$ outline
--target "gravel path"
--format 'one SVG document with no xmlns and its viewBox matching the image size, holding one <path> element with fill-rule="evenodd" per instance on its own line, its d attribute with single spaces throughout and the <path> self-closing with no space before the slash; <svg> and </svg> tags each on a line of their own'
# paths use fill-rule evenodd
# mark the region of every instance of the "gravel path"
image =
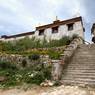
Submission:
<svg viewBox="0 0 95 95">
<path fill-rule="evenodd" d="M 63 85 L 59 87 L 35 87 L 27 90 L 21 89 L 14 89 L 4 90 L 0 90 L 0 95 L 95 95 L 95 89 L 88 88 L 84 88 L 76 86 L 65 86 Z"/>
</svg>

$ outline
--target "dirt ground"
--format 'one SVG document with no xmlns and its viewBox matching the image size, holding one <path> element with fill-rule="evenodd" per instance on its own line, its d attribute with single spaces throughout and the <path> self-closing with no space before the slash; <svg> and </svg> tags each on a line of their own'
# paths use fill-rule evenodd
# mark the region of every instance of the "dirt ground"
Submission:
<svg viewBox="0 0 95 95">
<path fill-rule="evenodd" d="M 37 86 L 33 87 L 28 87 L 30 88 L 25 87 L 19 88 L 19 87 L 7 89 L 0 89 L 0 95 L 39 95 L 40 93 L 47 92 L 49 90 L 53 89 L 53 86 L 52 88 L 50 87 L 44 87 Z"/>
<path fill-rule="evenodd" d="M 90 88 L 84 88 L 76 86 L 67 86 L 61 85 L 63 86 L 55 87 L 42 87 L 38 86 L 30 87 L 26 88 L 28 87 L 22 87 L 18 88 L 20 87 L 16 88 L 4 89 L 0 89 L 0 95 L 95 95 L 95 89 L 93 88 L 94 89 Z"/>
</svg>

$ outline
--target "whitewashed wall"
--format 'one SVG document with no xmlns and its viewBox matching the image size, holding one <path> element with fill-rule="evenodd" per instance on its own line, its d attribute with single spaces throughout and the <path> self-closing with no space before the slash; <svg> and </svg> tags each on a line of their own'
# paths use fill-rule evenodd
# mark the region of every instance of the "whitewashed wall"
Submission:
<svg viewBox="0 0 95 95">
<path fill-rule="evenodd" d="M 94 27 L 93 35 L 95 36 L 95 29 Z"/>
<path fill-rule="evenodd" d="M 39 31 L 36 31 L 36 32 L 35 35 L 36 33 L 35 37 L 41 39 L 43 39 L 45 36 L 47 40 L 54 39 L 59 39 L 63 37 L 64 36 L 70 36 L 70 37 L 74 35 L 75 34 L 79 35 L 80 37 L 84 38 L 84 34 L 83 27 L 81 21 L 77 22 L 75 22 L 73 26 L 73 30 L 69 31 L 68 30 L 68 26 L 67 25 L 63 25 L 59 26 L 58 31 L 58 33 L 52 33 L 52 29 L 50 28 L 49 28 L 44 31 L 44 35 L 39 35 Z"/>
<path fill-rule="evenodd" d="M 64 36 L 70 36 L 70 38 L 73 34 L 77 34 L 81 37 L 84 38 L 84 34 L 83 27 L 81 21 L 77 21 L 79 22 L 75 22 L 74 25 L 73 30 L 72 31 L 68 31 L 68 26 L 66 25 L 60 25 L 58 29 L 58 33 L 52 33 L 52 29 L 50 28 L 45 29 L 44 34 L 45 35 L 39 35 L 39 31 L 34 31 L 36 32 L 32 35 L 27 36 L 30 38 L 34 37 L 38 39 L 42 39 L 41 40 L 45 37 L 49 42 L 50 38 L 51 40 L 54 39 L 59 39 L 63 37 Z M 12 38 L 4 40 L 7 41 L 18 40 L 23 38 L 26 36 L 21 36 L 23 37 Z"/>
</svg>

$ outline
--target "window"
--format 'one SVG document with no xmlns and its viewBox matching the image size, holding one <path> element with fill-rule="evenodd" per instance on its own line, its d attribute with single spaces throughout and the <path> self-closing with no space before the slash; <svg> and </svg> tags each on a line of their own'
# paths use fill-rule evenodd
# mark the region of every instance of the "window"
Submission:
<svg viewBox="0 0 95 95">
<path fill-rule="evenodd" d="M 69 31 L 73 30 L 74 26 L 73 28 L 74 23 L 70 23 L 72 24 L 67 24 L 68 28 L 68 32 Z"/>
<path fill-rule="evenodd" d="M 54 27 L 52 29 L 52 33 L 58 33 L 58 26 Z"/>
<path fill-rule="evenodd" d="M 43 30 L 39 30 L 39 35 L 44 35 L 44 28 Z"/>
</svg>

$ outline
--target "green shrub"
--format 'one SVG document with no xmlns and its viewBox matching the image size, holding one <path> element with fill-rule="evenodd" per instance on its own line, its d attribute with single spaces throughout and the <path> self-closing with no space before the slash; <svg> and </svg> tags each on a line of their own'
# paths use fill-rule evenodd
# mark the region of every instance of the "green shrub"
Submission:
<svg viewBox="0 0 95 95">
<path fill-rule="evenodd" d="M 27 62 L 24 58 L 22 61 L 22 67 L 26 67 L 27 66 Z"/>
<path fill-rule="evenodd" d="M 57 40 L 51 40 L 48 42 L 44 36 L 44 39 L 42 40 L 36 39 L 35 37 L 31 38 L 31 39 L 27 37 L 24 38 L 13 42 L 3 42 L 0 44 L 1 46 L 0 47 L 0 51 L 3 52 L 14 53 L 18 53 L 19 55 L 20 51 L 22 53 L 27 50 L 35 48 L 44 48 L 48 47 L 46 48 L 51 47 L 49 48 L 53 47 L 57 47 L 67 45 L 69 44 L 71 40 L 70 41 L 70 37 L 66 36 L 62 37 L 61 39 Z"/>
<path fill-rule="evenodd" d="M 71 39 L 72 40 L 79 37 L 78 34 L 74 34 Z"/>
<path fill-rule="evenodd" d="M 62 85 L 60 81 L 58 80 L 56 81 L 55 81 L 54 85 L 57 86 L 58 86 Z"/>
<path fill-rule="evenodd" d="M 27 67 L 23 69 L 18 68 L 20 69 L 10 69 L 10 67 L 9 66 L 5 66 L 2 68 L 0 68 L 0 76 L 6 76 L 7 77 L 7 81 L 3 82 L 0 83 L 3 87 L 8 87 L 15 86 L 25 83 L 38 84 L 38 85 L 46 79 L 51 79 L 51 66 L 52 65 L 48 64 L 49 65 L 41 63 L 39 64 L 33 64 L 33 66 L 31 67 Z"/>
<path fill-rule="evenodd" d="M 32 60 L 38 60 L 40 58 L 39 54 L 31 54 L 33 55 L 29 55 L 29 59 Z"/>
<path fill-rule="evenodd" d="M 0 68 L 5 69 L 14 69 L 12 70 L 17 69 L 16 65 L 9 62 L 0 61 Z"/>
<path fill-rule="evenodd" d="M 51 66 L 46 66 L 41 64 L 37 64 L 40 66 L 35 67 L 35 69 L 32 74 L 33 74 L 33 77 L 28 77 L 28 79 L 26 79 L 26 82 L 29 83 L 38 84 L 38 85 L 46 79 L 51 79 Z M 39 67 L 39 68 L 38 69 L 38 67 Z"/>
<path fill-rule="evenodd" d="M 57 51 L 50 50 L 48 53 L 49 57 L 52 59 L 59 59 L 60 58 L 60 54 L 62 53 L 58 52 L 55 52 Z"/>
</svg>

